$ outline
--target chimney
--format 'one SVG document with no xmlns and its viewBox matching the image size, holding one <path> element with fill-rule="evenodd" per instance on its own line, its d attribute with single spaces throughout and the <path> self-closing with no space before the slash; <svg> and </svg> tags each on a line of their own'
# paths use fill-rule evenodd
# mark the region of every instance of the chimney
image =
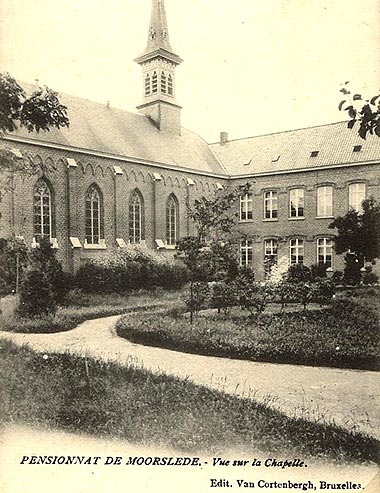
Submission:
<svg viewBox="0 0 380 493">
<path fill-rule="evenodd" d="M 228 133 L 226 132 L 220 132 L 220 145 L 223 146 L 228 142 Z"/>
</svg>

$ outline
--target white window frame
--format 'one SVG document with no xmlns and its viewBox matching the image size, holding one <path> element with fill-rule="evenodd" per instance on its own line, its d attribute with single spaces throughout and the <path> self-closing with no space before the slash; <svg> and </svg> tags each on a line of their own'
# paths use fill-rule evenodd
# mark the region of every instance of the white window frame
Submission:
<svg viewBox="0 0 380 493">
<path fill-rule="evenodd" d="M 276 191 L 270 190 L 264 192 L 264 219 L 278 219 L 278 192 Z"/>
<path fill-rule="evenodd" d="M 322 186 L 318 186 L 317 191 L 317 217 L 333 217 L 333 187 L 330 185 L 324 185 Z"/>
<path fill-rule="evenodd" d="M 52 229 L 53 225 L 52 216 L 52 194 L 50 188 L 48 184 L 44 179 L 39 179 L 34 187 L 33 196 L 33 220 L 34 234 L 36 238 L 44 237 L 44 238 L 52 239 Z M 40 221 L 38 226 L 40 230 L 38 233 L 37 229 L 36 216 L 36 211 L 38 211 L 38 216 L 40 217 Z M 46 207 L 46 202 L 43 202 L 48 199 L 47 203 L 48 209 L 48 214 L 43 213 Z M 47 218 L 47 221 L 44 219 Z"/>
<path fill-rule="evenodd" d="M 240 197 L 240 221 L 252 221 L 253 219 L 253 194 L 251 193 L 246 193 L 245 195 L 241 196 Z"/>
<path fill-rule="evenodd" d="M 166 245 L 175 245 L 177 241 L 178 237 L 178 203 L 175 197 L 172 194 L 168 199 L 166 206 Z"/>
<path fill-rule="evenodd" d="M 96 186 L 90 186 L 86 193 L 85 202 L 85 243 L 88 245 L 97 245 L 101 244 L 104 239 L 102 236 L 102 222 L 101 218 L 102 214 L 102 200 L 101 195 L 99 191 Z M 94 216 L 95 209 L 94 204 L 96 201 L 98 204 L 98 216 L 96 219 Z M 88 199 L 90 192 L 93 196 L 95 194 L 97 198 L 97 201 L 93 200 L 94 197 L 91 197 L 89 201 Z M 90 209 L 87 208 L 87 204 L 88 200 L 90 203 Z M 90 230 L 90 235 L 87 234 L 87 228 L 91 229 Z M 90 224 L 88 226 L 87 222 L 88 218 L 90 220 Z M 95 233 L 96 227 L 98 231 L 97 236 Z M 88 217 L 88 213 L 90 214 Z"/>
<path fill-rule="evenodd" d="M 241 266 L 245 266 L 247 267 L 252 266 L 253 262 L 253 240 L 249 240 L 243 239 L 245 240 L 240 240 L 240 264 Z"/>
<path fill-rule="evenodd" d="M 268 263 L 270 264 L 270 268 L 274 265 L 278 265 L 278 240 L 274 238 L 264 239 L 264 268 L 266 272 L 266 275 L 269 275 L 270 271 L 268 267 Z"/>
<path fill-rule="evenodd" d="M 294 238 L 289 240 L 289 261 L 290 265 L 294 265 L 299 264 L 303 265 L 304 263 L 304 239 Z M 292 257 L 295 257 L 295 261 L 292 260 Z M 300 258 L 302 258 L 302 260 L 300 263 Z"/>
<path fill-rule="evenodd" d="M 289 191 L 289 218 L 305 218 L 305 190 L 302 188 L 294 188 Z"/>
<path fill-rule="evenodd" d="M 349 208 L 357 211 L 358 212 L 362 211 L 362 203 L 366 198 L 366 183 L 362 182 L 358 182 L 356 183 L 351 183 L 349 186 Z"/>
<path fill-rule="evenodd" d="M 143 201 L 141 196 L 139 192 L 134 191 L 130 199 L 129 206 L 129 241 L 134 244 L 140 243 L 143 238 Z"/>
<path fill-rule="evenodd" d="M 327 264 L 329 269 L 333 269 L 333 242 L 332 238 L 324 237 L 326 238 L 317 238 L 317 264 Z M 328 257 L 330 257 L 330 262 L 327 261 Z"/>
</svg>

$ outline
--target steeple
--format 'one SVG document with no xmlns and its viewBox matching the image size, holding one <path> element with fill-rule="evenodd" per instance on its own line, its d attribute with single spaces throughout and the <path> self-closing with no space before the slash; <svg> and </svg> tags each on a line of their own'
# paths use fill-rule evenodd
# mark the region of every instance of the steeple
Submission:
<svg viewBox="0 0 380 493">
<path fill-rule="evenodd" d="M 170 44 L 164 0 L 153 0 L 152 4 L 150 26 L 149 26 L 147 46 L 142 55 L 135 60 L 136 62 L 140 63 L 148 57 L 159 54 L 170 58 L 174 63 L 179 64 L 183 61 L 175 54 Z"/>
<path fill-rule="evenodd" d="M 181 129 L 180 122 L 180 112 L 181 108 L 175 101 L 175 67 L 183 61 L 173 50 L 170 44 L 165 8 L 165 4 L 164 0 L 152 0 L 151 18 L 148 33 L 148 40 L 147 45 L 144 51 L 135 61 L 142 67 L 143 75 L 143 102 L 137 107 L 140 112 L 146 115 L 155 122 L 157 128 L 163 131 L 180 134 Z"/>
</svg>

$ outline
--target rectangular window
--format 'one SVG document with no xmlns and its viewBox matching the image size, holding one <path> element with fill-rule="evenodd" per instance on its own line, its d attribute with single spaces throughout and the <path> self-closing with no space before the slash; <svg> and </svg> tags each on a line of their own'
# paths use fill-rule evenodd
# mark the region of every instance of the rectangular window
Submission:
<svg viewBox="0 0 380 493">
<path fill-rule="evenodd" d="M 253 219 L 253 200 L 252 193 L 248 193 L 240 197 L 240 220 L 244 221 Z"/>
<path fill-rule="evenodd" d="M 277 219 L 278 217 L 278 195 L 276 191 L 268 191 L 264 193 L 264 218 L 267 219 Z"/>
<path fill-rule="evenodd" d="M 304 258 L 304 240 L 300 239 L 291 239 L 290 242 L 289 246 L 290 250 L 290 264 L 292 265 L 299 264 L 303 264 Z"/>
<path fill-rule="evenodd" d="M 291 189 L 290 192 L 289 198 L 290 198 L 289 202 L 290 208 L 290 217 L 293 218 L 304 217 L 304 189 Z"/>
<path fill-rule="evenodd" d="M 321 238 L 317 240 L 317 263 L 322 264 L 326 264 L 330 269 L 332 266 L 333 241 L 333 240 L 329 238 Z"/>
<path fill-rule="evenodd" d="M 253 241 L 251 240 L 241 240 L 240 243 L 240 265 L 245 266 L 251 266 L 253 261 Z"/>
<path fill-rule="evenodd" d="M 278 241 L 275 239 L 269 239 L 264 241 L 264 265 L 265 277 L 268 277 L 273 266 L 278 264 Z"/>
<path fill-rule="evenodd" d="M 349 185 L 349 208 L 358 211 L 358 212 L 362 210 L 362 202 L 365 200 L 366 196 L 366 184 L 364 183 L 354 183 Z"/>
<path fill-rule="evenodd" d="M 333 186 L 322 186 L 317 188 L 317 217 L 331 217 L 333 214 Z"/>
</svg>

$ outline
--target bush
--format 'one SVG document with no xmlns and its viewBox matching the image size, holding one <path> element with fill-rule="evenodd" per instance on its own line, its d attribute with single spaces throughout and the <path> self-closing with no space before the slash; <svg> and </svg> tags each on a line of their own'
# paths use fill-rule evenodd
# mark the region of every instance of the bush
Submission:
<svg viewBox="0 0 380 493">
<path fill-rule="evenodd" d="M 370 285 L 377 284 L 379 280 L 379 277 L 373 272 L 372 271 L 372 266 L 367 266 L 363 275 L 363 283 L 367 285 Z"/>
<path fill-rule="evenodd" d="M 20 288 L 20 302 L 18 312 L 22 317 L 39 317 L 48 315 L 56 312 L 57 306 L 50 280 L 42 271 L 36 270 L 26 271 L 26 273 Z"/>
<path fill-rule="evenodd" d="M 143 247 L 138 245 L 118 251 L 110 252 L 100 259 L 94 259 L 82 266 L 77 273 L 75 280 L 75 285 L 85 292 L 96 293 L 121 293 L 141 289 L 152 289 L 156 287 L 161 287 L 165 289 L 177 289 L 183 286 L 188 280 L 188 273 L 186 268 L 167 259 L 163 258 Z"/>
<path fill-rule="evenodd" d="M 21 279 L 27 263 L 27 255 L 28 251 L 25 242 L 17 239 L 13 240 L 8 240 L 1 238 L 0 241 L 0 294 L 8 294 L 16 290 L 17 266 L 17 258 L 18 256 L 19 279 Z"/>
<path fill-rule="evenodd" d="M 20 286 L 20 302 L 19 313 L 24 317 L 28 316 L 33 317 L 55 313 L 58 304 L 63 304 L 66 296 L 71 286 L 71 275 L 63 272 L 61 263 L 55 258 L 55 252 L 52 248 L 48 239 L 41 238 L 39 246 L 30 252 L 28 258 L 28 265 Z"/>
<path fill-rule="evenodd" d="M 212 290 L 211 302 L 211 306 L 218 309 L 218 312 L 223 311 L 226 315 L 230 308 L 238 304 L 238 296 L 235 283 L 218 282 L 213 285 Z"/>
<path fill-rule="evenodd" d="M 335 271 L 332 276 L 332 278 L 331 278 L 335 285 L 342 285 L 344 282 L 344 276 L 342 271 Z"/>
<path fill-rule="evenodd" d="M 302 264 L 296 264 L 290 266 L 287 273 L 286 280 L 290 283 L 296 283 L 294 284 L 302 283 L 306 283 L 311 281 L 311 270 L 306 266 Z"/>
<path fill-rule="evenodd" d="M 335 285 L 333 281 L 329 279 L 318 279 L 312 286 L 312 301 L 313 301 L 322 305 L 330 302 L 333 298 L 335 294 Z"/>
<path fill-rule="evenodd" d="M 327 277 L 327 272 L 328 265 L 324 263 L 317 263 L 319 264 L 315 264 L 310 267 L 311 275 L 311 280 L 314 281 L 318 279 L 325 278 Z"/>
<path fill-rule="evenodd" d="M 187 308 L 191 313 L 198 313 L 202 309 L 207 308 L 207 302 L 210 297 L 210 289 L 207 283 L 201 282 L 196 282 L 198 283 L 193 283 L 191 287 L 184 300 Z"/>
<path fill-rule="evenodd" d="M 360 284 L 361 280 L 361 267 L 360 263 L 355 255 L 351 254 L 347 254 L 345 257 L 344 280 L 347 284 L 352 285 L 356 285 Z"/>
</svg>

